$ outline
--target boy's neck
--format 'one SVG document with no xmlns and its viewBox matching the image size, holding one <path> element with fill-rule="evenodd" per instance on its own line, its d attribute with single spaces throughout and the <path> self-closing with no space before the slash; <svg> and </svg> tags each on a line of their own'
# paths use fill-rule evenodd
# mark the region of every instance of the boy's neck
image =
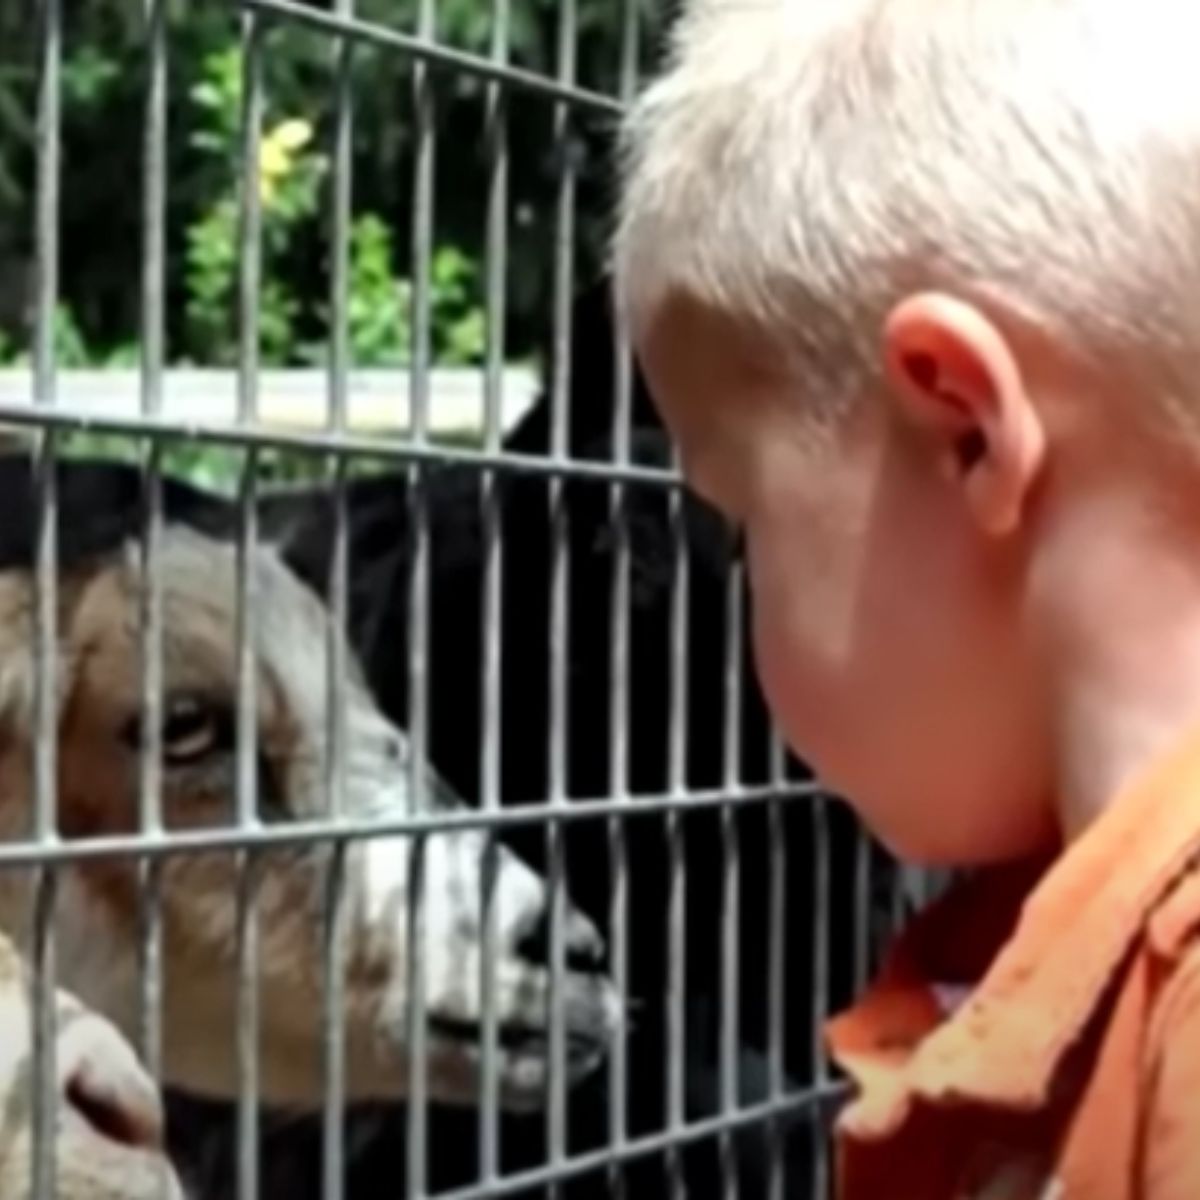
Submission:
<svg viewBox="0 0 1200 1200">
<path fill-rule="evenodd" d="M 1053 703 L 1057 716 L 1057 816 L 1065 837 L 1072 840 L 1142 773 L 1184 736 L 1200 736 L 1200 546 L 1165 536 L 1165 521 L 1148 516 L 1144 509 L 1105 508 L 1095 529 L 1075 532 L 1084 552 L 1061 567 L 1072 579 L 1059 610 L 1059 662 L 1052 663 Z"/>
</svg>

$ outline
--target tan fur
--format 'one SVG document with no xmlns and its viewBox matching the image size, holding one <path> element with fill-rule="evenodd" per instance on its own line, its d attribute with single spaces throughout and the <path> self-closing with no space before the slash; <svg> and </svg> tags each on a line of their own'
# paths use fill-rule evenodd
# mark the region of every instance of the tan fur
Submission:
<svg viewBox="0 0 1200 1200">
<path fill-rule="evenodd" d="M 142 681 L 138 619 L 142 576 L 137 554 L 130 550 L 59 581 L 58 829 L 65 840 L 127 834 L 139 829 L 140 752 L 127 736 L 139 723 Z M 240 855 L 224 850 L 161 859 L 157 895 L 161 915 L 164 1077 L 194 1091 L 232 1097 L 237 1090 Z M 310 846 L 256 853 L 249 858 L 257 945 L 261 1096 L 278 1103 L 316 1103 L 322 1090 L 323 906 L 331 847 Z M 257 741 L 279 809 L 260 804 L 257 820 L 318 819 L 327 815 L 325 660 L 330 614 L 270 551 L 254 558 L 252 604 L 257 617 Z M 402 1096 L 407 1080 L 408 842 L 396 839 L 351 843 L 344 851 L 345 1040 L 350 1097 Z M 172 526 L 164 536 L 158 571 L 162 582 L 164 708 L 172 696 L 200 695 L 235 705 L 237 560 L 234 548 Z M 139 867 L 134 861 L 114 858 L 75 862 L 60 873 L 60 980 L 131 1035 L 139 1013 Z M 479 895 L 483 837 L 469 830 L 429 839 L 425 916 L 425 1008 L 453 1020 L 472 1022 L 479 1018 Z M 0 839 L 27 837 L 32 813 L 30 764 L 33 732 L 32 589 L 27 574 L 0 575 Z M 344 809 L 356 818 L 442 806 L 435 786 L 419 801 L 408 795 L 403 737 L 380 714 L 353 665 L 345 692 L 346 756 Z M 515 953 L 521 927 L 545 905 L 544 884 L 504 850 L 499 857 L 496 898 L 502 916 L 495 993 L 499 1017 L 527 1030 L 545 1020 L 548 973 Z M 163 825 L 170 831 L 227 827 L 236 821 L 236 756 L 228 752 L 184 768 L 162 766 L 160 800 Z M 431 1037 L 427 1057 L 430 1095 L 441 1099 L 474 1101 L 478 1086 L 473 1046 Z M 599 1039 L 616 1018 L 615 992 L 602 976 L 568 973 L 564 986 L 570 1009 Z M 0 871 L 0 929 L 27 929 L 29 873 Z M 515 1058 L 501 1084 L 502 1103 L 529 1104 L 541 1095 L 544 1061 Z M 576 915 L 570 918 L 578 935 L 586 924 Z"/>
<path fill-rule="evenodd" d="M 81 1006 L 65 992 L 59 995 L 55 1061 L 60 1088 L 57 1102 L 58 1130 L 54 1145 L 56 1196 L 63 1200 L 169 1200 L 183 1196 L 179 1184 L 162 1150 L 162 1111 L 156 1092 L 127 1043 L 107 1021 Z M 32 1200 L 33 1075 L 29 990 L 26 972 L 11 942 L 0 934 L 0 1200 Z M 125 1138 L 112 1137 L 96 1128 L 75 1101 L 81 1095 L 120 1114 L 130 1133 Z"/>
<path fill-rule="evenodd" d="M 138 754 L 120 746 L 120 727 L 138 713 L 142 687 L 137 625 L 138 577 L 120 563 L 59 583 L 61 612 L 58 828 L 67 840 L 137 832 Z M 169 858 L 161 866 L 161 905 L 165 954 L 163 1026 L 168 1075 L 221 1092 L 236 1087 L 236 911 L 230 902 L 239 886 L 238 856 L 228 851 Z M 274 1014 L 264 1032 L 267 1091 L 293 1099 L 311 1090 L 319 1075 L 318 1045 L 321 981 L 307 964 L 319 961 L 319 915 L 315 910 L 328 853 L 279 850 L 261 856 L 252 873 L 260 963 L 260 1004 Z M 230 589 L 222 589 L 186 554 L 164 595 L 164 691 L 191 689 L 233 696 L 236 665 L 228 631 L 234 627 Z M 0 578 L 0 691 L 0 749 L 0 796 L 19 797 L 32 793 L 27 746 L 15 737 L 33 718 L 33 596 L 29 579 L 13 573 Z M 139 886 L 136 863 L 104 859 L 71 868 L 96 913 L 131 948 L 137 935 Z M 199 779 L 179 788 L 166 770 L 161 805 L 165 827 L 175 830 L 225 826 L 233 820 L 228 778 Z M 258 679 L 259 737 L 270 755 L 284 763 L 297 752 L 297 734 L 270 674 Z M 384 978 L 387 966 L 352 945 L 347 968 L 352 977 Z M 27 836 L 32 808 L 5 809 L 0 801 L 0 827 L 10 836 Z M 348 1024 L 353 1031 L 364 1023 L 353 1019 L 362 994 L 351 987 L 347 1000 Z M 124 990 L 115 1000 L 131 1022 L 137 995 Z M 373 1048 L 352 1037 L 349 1052 L 369 1062 Z"/>
<path fill-rule="evenodd" d="M 59 826 L 64 838 L 82 838 L 134 832 L 138 827 L 137 753 L 114 753 L 121 724 L 138 712 L 141 694 L 136 575 L 126 567 L 107 567 L 86 580 L 71 580 L 61 667 L 67 679 L 60 725 L 59 776 Z M 169 1075 L 220 1091 L 236 1086 L 236 908 L 229 902 L 239 889 L 238 855 L 222 852 L 168 858 L 161 867 L 161 905 L 166 963 L 164 978 L 164 1047 Z M 310 965 L 319 961 L 320 917 L 316 910 L 327 852 L 278 850 L 258 857 L 251 873 L 260 961 L 259 1005 L 272 1015 L 262 1030 L 266 1090 L 292 1100 L 311 1091 L 319 1078 L 319 1025 L 322 983 Z M 181 554 L 164 595 L 165 626 L 163 646 L 165 690 L 196 690 L 233 696 L 236 671 L 231 588 L 214 587 L 210 561 Z M 161 803 L 165 827 L 175 830 L 225 826 L 234 819 L 229 778 L 198 778 L 178 787 L 166 770 Z M 138 871 L 131 861 L 103 860 L 76 868 L 85 892 L 132 945 L 138 908 Z M 265 671 L 257 681 L 260 741 L 270 758 L 285 764 L 299 752 L 298 735 L 274 678 Z M 385 965 L 352 944 L 348 968 L 352 978 L 374 971 L 377 979 L 386 974 Z M 362 992 L 348 988 L 347 1024 L 352 1033 L 363 1026 Z M 364 1065 L 372 1061 L 372 1046 L 352 1037 L 349 1049 Z"/>
</svg>

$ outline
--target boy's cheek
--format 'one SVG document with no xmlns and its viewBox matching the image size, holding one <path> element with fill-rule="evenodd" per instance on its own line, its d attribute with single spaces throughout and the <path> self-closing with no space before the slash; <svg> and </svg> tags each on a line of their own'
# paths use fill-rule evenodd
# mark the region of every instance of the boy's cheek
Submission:
<svg viewBox="0 0 1200 1200">
<path fill-rule="evenodd" d="M 824 774 L 833 766 L 831 751 L 837 736 L 837 702 L 828 664 L 819 662 L 817 656 L 803 653 L 794 630 L 783 628 L 756 607 L 753 629 L 756 668 L 759 682 L 772 717 L 791 749 L 815 770 Z"/>
<path fill-rule="evenodd" d="M 753 625 L 755 659 L 759 682 L 772 717 L 791 750 L 820 778 L 822 784 L 851 803 L 868 825 L 880 836 L 906 842 L 910 833 L 908 807 L 896 797 L 899 770 L 904 764 L 895 762 L 896 748 L 890 735 L 876 726 L 877 706 L 886 703 L 881 685 L 864 696 L 858 682 L 850 678 L 850 665 L 804 642 L 794 622 L 775 620 L 770 612 L 756 610 Z M 921 814 L 922 824 L 930 814 Z"/>
</svg>

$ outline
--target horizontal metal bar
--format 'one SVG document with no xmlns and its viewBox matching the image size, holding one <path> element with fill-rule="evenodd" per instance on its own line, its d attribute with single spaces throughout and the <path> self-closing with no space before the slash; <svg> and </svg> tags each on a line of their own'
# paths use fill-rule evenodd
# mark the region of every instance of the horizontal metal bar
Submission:
<svg viewBox="0 0 1200 1200">
<path fill-rule="evenodd" d="M 733 1113 L 715 1116 L 629 1141 L 619 1146 L 608 1146 L 552 1164 L 451 1191 L 437 1193 L 433 1200 L 490 1200 L 537 1187 L 564 1181 L 587 1173 L 622 1164 L 673 1148 L 679 1148 L 726 1132 L 785 1119 L 800 1117 L 809 1112 L 817 1118 L 844 1098 L 848 1085 L 836 1081 L 744 1108 Z"/>
<path fill-rule="evenodd" d="M 274 19 L 291 21 L 334 36 L 349 38 L 394 50 L 427 62 L 430 66 L 472 76 L 482 80 L 615 117 L 623 115 L 624 106 L 619 99 L 586 88 L 565 84 L 531 71 L 507 65 L 372 22 L 338 16 L 311 8 L 294 0 L 241 0 L 241 7 Z"/>
<path fill-rule="evenodd" d="M 51 429 L 73 432 L 95 432 L 152 440 L 183 439 L 242 449 L 283 449 L 337 457 L 355 456 L 408 463 L 412 462 L 473 465 L 477 468 L 544 477 L 568 476 L 573 478 L 675 488 L 683 483 L 677 471 L 659 468 L 505 452 L 484 452 L 461 447 L 376 438 L 332 431 L 321 433 L 271 429 L 249 424 L 198 424 L 144 416 L 102 417 L 65 407 L 37 409 L 0 403 L 0 424 L 40 430 Z"/>
<path fill-rule="evenodd" d="M 581 800 L 559 805 L 521 805 L 491 811 L 469 808 L 443 813 L 352 820 L 283 822 L 246 828 L 233 825 L 199 829 L 127 834 L 44 843 L 14 842 L 0 844 L 0 868 L 127 857 L 150 858 L 228 850 L 263 850 L 319 843 L 335 844 L 372 838 L 450 833 L 466 829 L 498 829 L 617 816 L 640 817 L 675 811 L 745 806 L 773 801 L 818 798 L 826 795 L 814 784 L 801 783 L 783 786 L 767 785 L 744 788 L 736 792 L 717 790 L 662 794 L 646 798 Z"/>
</svg>

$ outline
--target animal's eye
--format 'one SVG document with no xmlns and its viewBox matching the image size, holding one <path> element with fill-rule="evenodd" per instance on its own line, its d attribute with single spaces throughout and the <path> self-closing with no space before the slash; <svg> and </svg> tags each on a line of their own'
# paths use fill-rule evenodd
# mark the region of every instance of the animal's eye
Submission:
<svg viewBox="0 0 1200 1200">
<path fill-rule="evenodd" d="M 215 708 L 192 696 L 169 699 L 162 727 L 162 750 L 164 760 L 171 764 L 181 765 L 194 762 L 220 748 L 228 739 L 228 723 Z"/>
</svg>

